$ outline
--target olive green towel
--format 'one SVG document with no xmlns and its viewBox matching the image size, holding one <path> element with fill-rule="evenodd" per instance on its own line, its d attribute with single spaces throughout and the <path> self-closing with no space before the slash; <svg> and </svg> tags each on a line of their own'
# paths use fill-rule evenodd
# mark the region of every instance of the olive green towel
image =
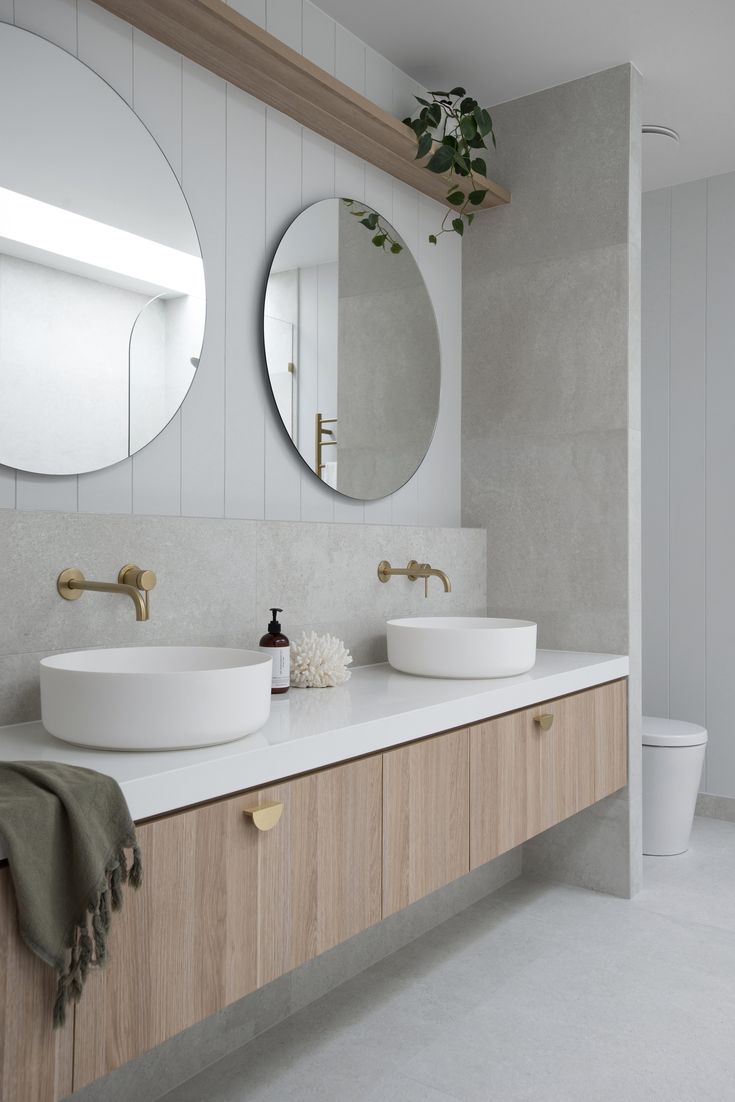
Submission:
<svg viewBox="0 0 735 1102">
<path fill-rule="evenodd" d="M 0 834 L 8 860 L 17 903 L 20 934 L 31 950 L 57 971 L 58 989 L 52 1015 L 55 1027 L 64 1024 L 68 999 L 78 1001 L 90 966 L 104 962 L 111 911 L 118 910 L 122 903 L 121 884 L 127 879 L 136 889 L 142 881 L 142 865 L 134 827 L 123 795 L 115 779 L 94 771 L 53 762 L 0 762 Z M 133 849 L 133 864 L 128 872 L 125 849 Z"/>
</svg>

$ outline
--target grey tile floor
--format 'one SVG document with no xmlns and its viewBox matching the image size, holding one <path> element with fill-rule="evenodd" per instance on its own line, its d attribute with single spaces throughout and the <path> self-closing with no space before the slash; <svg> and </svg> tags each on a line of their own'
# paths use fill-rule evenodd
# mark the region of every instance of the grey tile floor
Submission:
<svg viewBox="0 0 735 1102">
<path fill-rule="evenodd" d="M 519 879 L 386 959 L 164 1096 L 167 1102 L 443 1102 L 695 1102 L 735 1102 L 735 823 L 697 818 L 690 852 L 677 858 L 645 858 L 645 888 L 633 902 L 566 887 Z"/>
</svg>

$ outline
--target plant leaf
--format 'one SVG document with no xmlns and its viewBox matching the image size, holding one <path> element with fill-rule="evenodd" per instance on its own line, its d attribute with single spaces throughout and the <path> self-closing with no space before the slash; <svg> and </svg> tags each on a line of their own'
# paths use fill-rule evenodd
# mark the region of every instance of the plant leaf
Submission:
<svg viewBox="0 0 735 1102">
<path fill-rule="evenodd" d="M 464 115 L 460 121 L 460 130 L 463 137 L 468 141 L 476 137 L 478 130 L 476 122 L 472 115 Z"/>
<path fill-rule="evenodd" d="M 398 242 L 394 242 L 389 249 L 392 254 L 399 254 L 402 250 L 402 246 Z"/>
<path fill-rule="evenodd" d="M 384 233 L 380 234 L 376 234 L 372 239 L 372 243 L 377 247 L 382 247 L 386 240 L 387 234 Z"/>
<path fill-rule="evenodd" d="M 483 202 L 484 199 L 488 193 L 488 189 L 477 189 L 469 193 L 469 201 L 471 204 L 476 206 Z"/>
<path fill-rule="evenodd" d="M 440 125 L 442 118 L 442 110 L 439 104 L 434 103 L 428 110 L 428 117 L 432 126 L 437 127 Z"/>
<path fill-rule="evenodd" d="M 424 98 L 417 96 L 413 97 L 416 99 L 418 103 L 426 107 L 430 106 L 430 101 Z"/>
<path fill-rule="evenodd" d="M 473 110 L 473 116 L 477 124 L 478 131 L 483 137 L 492 131 L 492 121 L 487 111 L 487 110 L 477 107 Z"/>
<path fill-rule="evenodd" d="M 458 174 L 463 175 L 469 175 L 470 168 L 468 163 L 464 156 L 459 152 L 455 151 L 453 154 L 453 161 L 454 167 Z"/>
<path fill-rule="evenodd" d="M 462 237 L 464 233 L 464 224 L 462 218 L 453 219 L 452 224 L 454 231 Z"/>
<path fill-rule="evenodd" d="M 426 132 L 419 137 L 416 159 L 420 159 L 426 156 L 431 150 L 433 143 L 431 133 Z"/>
<path fill-rule="evenodd" d="M 450 91 L 449 95 L 456 97 L 465 97 L 466 91 L 463 87 L 457 86 Z"/>
<path fill-rule="evenodd" d="M 471 225 L 475 217 L 475 213 L 474 212 L 470 212 L 465 215 L 466 218 L 469 225 Z"/>
<path fill-rule="evenodd" d="M 437 243 L 437 239 L 436 235 L 432 234 L 430 234 L 428 239 L 430 243 L 436 245 Z"/>
<path fill-rule="evenodd" d="M 487 174 L 487 168 L 485 160 L 481 158 L 476 158 L 471 161 L 471 167 L 473 171 L 484 176 Z"/>
<path fill-rule="evenodd" d="M 436 149 L 427 163 L 426 167 L 428 170 L 439 174 L 448 171 L 454 162 L 455 154 L 455 150 L 450 146 L 443 144 Z"/>
<path fill-rule="evenodd" d="M 447 197 L 448 202 L 455 206 L 459 206 L 463 204 L 465 200 L 465 196 L 464 191 L 458 190 L 450 193 Z"/>
<path fill-rule="evenodd" d="M 474 111 L 475 107 L 477 107 L 477 101 L 470 97 L 463 99 L 460 105 L 460 115 L 466 115 Z"/>
</svg>

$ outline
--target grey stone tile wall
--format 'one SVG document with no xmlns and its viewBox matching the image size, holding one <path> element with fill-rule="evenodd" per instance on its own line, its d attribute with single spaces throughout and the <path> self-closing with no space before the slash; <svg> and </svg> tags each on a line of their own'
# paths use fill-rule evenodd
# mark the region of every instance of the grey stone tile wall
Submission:
<svg viewBox="0 0 735 1102">
<path fill-rule="evenodd" d="M 541 647 L 630 653 L 630 789 L 542 835 L 524 848 L 528 871 L 623 895 L 635 892 L 640 880 L 640 282 L 640 77 L 628 64 L 497 107 L 493 113 L 499 141 L 492 173 L 513 191 L 513 203 L 477 220 L 465 240 L 463 270 L 463 523 L 488 529 L 488 613 L 536 619 Z"/>
<path fill-rule="evenodd" d="M 266 629 L 271 605 L 283 606 L 283 629 L 294 639 L 302 630 L 328 631 L 344 639 L 357 665 L 385 660 L 385 619 L 395 616 L 425 614 L 486 614 L 486 533 L 481 530 L 185 518 L 71 514 L 0 510 L 0 557 L 5 581 L 0 599 L 0 725 L 39 719 L 38 660 L 58 651 L 107 646 L 154 645 L 255 646 Z M 124 596 L 86 593 L 76 602 L 63 601 L 56 592 L 56 577 L 65 567 L 78 567 L 91 580 L 115 580 L 120 567 L 129 561 L 156 571 L 159 583 L 151 595 L 152 619 L 147 623 L 136 623 L 132 602 Z M 428 600 L 422 583 L 396 577 L 385 585 L 377 579 L 377 564 L 383 557 L 402 567 L 412 557 L 447 570 L 453 591 L 445 595 L 437 579 L 430 582 Z"/>
</svg>

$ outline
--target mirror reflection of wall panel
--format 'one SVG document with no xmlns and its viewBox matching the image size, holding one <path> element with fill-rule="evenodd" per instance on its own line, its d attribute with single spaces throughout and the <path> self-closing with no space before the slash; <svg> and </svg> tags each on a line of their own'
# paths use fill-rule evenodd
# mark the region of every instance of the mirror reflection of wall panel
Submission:
<svg viewBox="0 0 735 1102">
<path fill-rule="evenodd" d="M 340 493 L 363 501 L 388 496 L 411 478 L 422 462 L 432 438 L 438 413 L 440 392 L 440 350 L 433 307 L 418 266 L 404 242 L 383 217 L 351 200 L 329 199 L 305 209 L 286 232 L 274 257 L 265 293 L 265 349 L 268 374 L 277 408 L 290 439 L 312 471 Z M 290 287 L 290 318 L 295 321 L 297 354 L 294 389 L 298 396 L 298 414 L 294 423 L 284 413 L 279 382 L 278 359 L 269 334 L 276 301 L 284 299 L 283 285 Z M 399 247 L 394 252 L 373 243 L 383 233 Z M 329 435 L 318 436 L 317 415 L 338 440 L 334 446 Z M 378 218 L 377 230 L 363 223 Z"/>
<path fill-rule="evenodd" d="M 194 223 L 174 173 L 151 135 L 125 102 L 89 68 L 48 41 L 16 27 L 0 24 L 0 418 L 0 464 L 40 474 L 76 474 L 115 464 L 150 442 L 175 414 L 190 387 L 202 346 L 205 308 L 203 267 Z"/>
</svg>

